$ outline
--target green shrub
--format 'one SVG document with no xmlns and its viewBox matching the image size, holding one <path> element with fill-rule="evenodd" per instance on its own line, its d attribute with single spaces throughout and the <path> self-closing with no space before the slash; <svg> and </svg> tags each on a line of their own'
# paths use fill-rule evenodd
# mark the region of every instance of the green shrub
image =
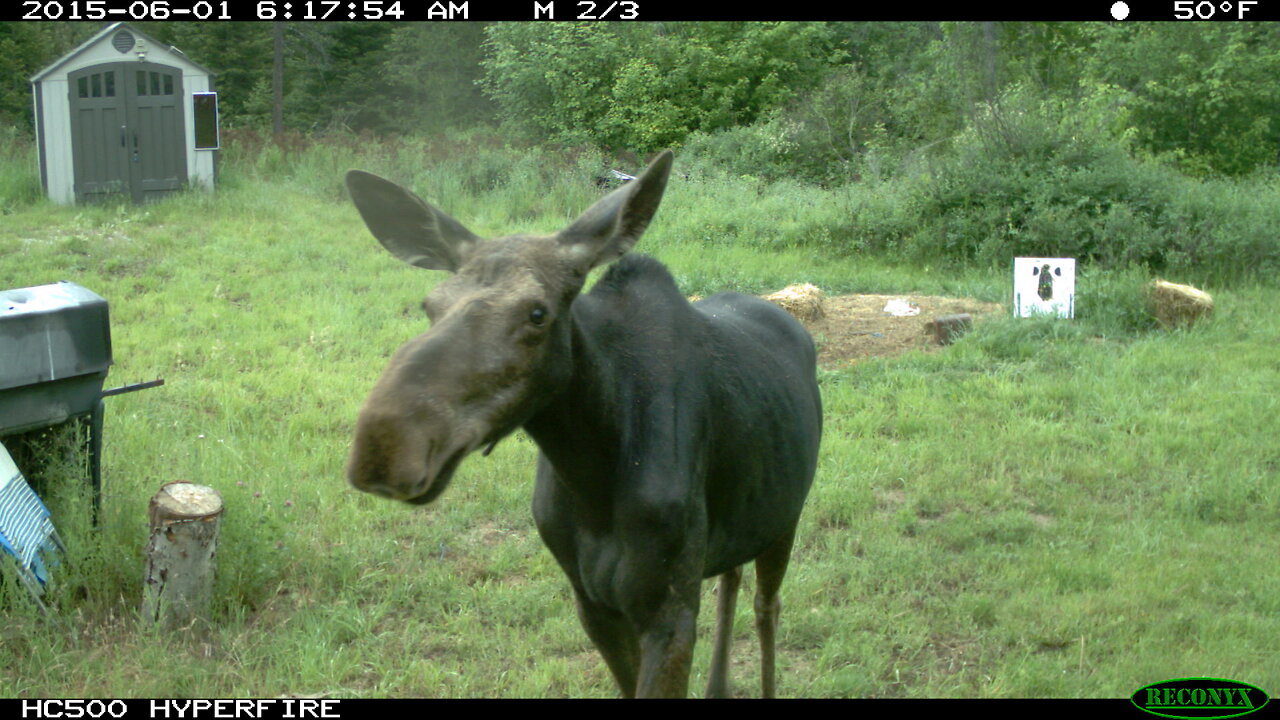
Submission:
<svg viewBox="0 0 1280 720">
<path fill-rule="evenodd" d="M 1160 231 L 1164 245 L 1161 269 L 1186 281 L 1221 282 L 1239 279 L 1267 279 L 1276 277 L 1280 270 L 1280 188 L 1275 178 L 1184 181 L 1173 199 Z"/>
<path fill-rule="evenodd" d="M 794 128 L 776 117 L 749 125 L 735 127 L 711 133 L 701 131 L 690 134 L 683 144 L 681 158 L 683 167 L 704 169 L 709 166 L 734 175 L 751 176 L 772 180 L 797 177 L 808 179 L 798 168 L 803 164 L 796 143 L 791 137 Z"/>
<path fill-rule="evenodd" d="M 43 194 L 36 163 L 34 138 L 17 128 L 0 126 L 0 215 L 6 215 L 39 199 Z"/>
<path fill-rule="evenodd" d="M 1019 90 L 1006 94 L 1000 102 L 986 108 L 954 142 L 952 151 L 940 159 L 933 173 L 917 176 L 908 189 L 926 222 L 912 238 L 913 253 L 1000 264 L 1017 255 L 1057 255 L 1112 262 L 1146 259 L 1128 257 L 1129 243 L 1113 241 L 1108 232 L 1120 228 L 1133 232 L 1134 223 L 1150 222 L 1167 202 L 1171 173 L 1133 159 L 1123 138 L 1112 131 L 1117 122 L 1105 90 L 1078 110 L 1057 102 L 1036 100 L 1030 93 Z"/>
<path fill-rule="evenodd" d="M 919 223 L 904 239 L 904 248 L 912 258 L 942 262 L 1003 265 L 1016 256 L 1063 256 L 1116 269 L 1135 265 L 1197 281 L 1268 275 L 1280 269 L 1280 207 L 1275 179 L 1198 180 L 1185 177 L 1168 165 L 1134 155 L 1129 148 L 1112 90 L 1101 88 L 1077 109 L 1053 101 L 1036 101 L 1024 92 L 1012 92 L 977 118 L 954 142 L 951 151 L 938 158 L 932 172 L 909 177 L 903 189 Z"/>
<path fill-rule="evenodd" d="M 816 84 L 832 59 L 834 40 L 830 28 L 821 23 L 725 23 L 642 24 L 502 23 L 487 27 L 484 90 L 514 129 L 530 136 L 573 145 L 588 143 L 647 154 L 680 143 L 690 132 L 716 130 L 753 122 L 800 90 Z"/>
</svg>

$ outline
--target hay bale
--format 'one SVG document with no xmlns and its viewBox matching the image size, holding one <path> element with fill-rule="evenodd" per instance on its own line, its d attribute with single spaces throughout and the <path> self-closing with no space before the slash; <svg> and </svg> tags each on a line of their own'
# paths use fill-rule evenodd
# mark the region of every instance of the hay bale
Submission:
<svg viewBox="0 0 1280 720">
<path fill-rule="evenodd" d="M 1214 305 L 1211 295 L 1191 286 L 1172 283 L 1161 280 L 1156 280 L 1147 287 L 1151 311 L 1163 327 L 1168 328 L 1187 326 L 1212 313 Z"/>
<path fill-rule="evenodd" d="M 823 306 L 823 292 L 811 283 L 790 285 L 779 291 L 764 296 L 765 299 L 777 305 L 804 323 L 825 317 L 825 312 Z"/>
</svg>

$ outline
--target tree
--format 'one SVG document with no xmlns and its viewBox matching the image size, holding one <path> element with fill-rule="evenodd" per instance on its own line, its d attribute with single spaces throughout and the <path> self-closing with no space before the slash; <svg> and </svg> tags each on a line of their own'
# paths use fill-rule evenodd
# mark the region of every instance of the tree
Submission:
<svg viewBox="0 0 1280 720">
<path fill-rule="evenodd" d="M 836 51 L 834 34 L 826 23 L 705 23 L 620 24 L 506 23 L 488 27 L 483 86 L 509 124 L 535 137 L 561 142 L 590 142 L 639 153 L 678 143 L 692 131 L 711 131 L 750 123 L 816 83 L 828 68 L 843 58 Z"/>
<path fill-rule="evenodd" d="M 463 23 L 415 23 L 395 26 L 381 57 L 381 74 L 387 85 L 388 123 L 401 132 L 423 131 L 432 132 L 451 127 L 465 127 L 494 120 L 496 109 L 480 89 L 482 49 L 485 37 L 485 23 Z"/>
<path fill-rule="evenodd" d="M 1158 24 L 1100 25 L 1088 27 L 1096 41 L 1096 53 L 1088 62 L 1087 73 L 1099 81 L 1120 86 L 1130 92 L 1129 110 L 1138 143 L 1151 151 L 1176 157 L 1184 169 L 1194 174 L 1242 175 L 1260 167 L 1275 164 L 1280 147 L 1280 59 L 1280 32 L 1273 24 Z"/>
<path fill-rule="evenodd" d="M 219 109 L 224 127 L 233 127 L 259 121 L 265 126 L 269 119 L 269 103 L 260 103 L 261 107 L 255 107 L 255 99 L 264 89 L 269 91 L 272 62 L 272 24 L 253 22 L 217 22 L 201 23 L 167 21 L 137 23 L 138 28 L 160 41 L 168 43 L 180 49 L 192 60 L 210 69 L 215 75 L 215 88 L 219 95 Z"/>
<path fill-rule="evenodd" d="M 10 125 L 30 130 L 33 122 L 33 102 L 30 77 L 92 35 L 99 28 L 87 23 L 27 22 L 0 22 L 0 125 Z"/>
<path fill-rule="evenodd" d="M 273 45 L 272 82 L 272 135 L 278 143 L 283 133 L 283 98 L 284 76 L 284 26 L 282 21 L 273 21 L 272 26 Z"/>
</svg>

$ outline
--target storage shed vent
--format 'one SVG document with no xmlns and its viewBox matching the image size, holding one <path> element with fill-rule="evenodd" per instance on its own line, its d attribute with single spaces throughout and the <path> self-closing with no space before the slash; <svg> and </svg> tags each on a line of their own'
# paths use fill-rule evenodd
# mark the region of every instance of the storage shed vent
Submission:
<svg viewBox="0 0 1280 720">
<path fill-rule="evenodd" d="M 120 53 L 128 53 L 135 45 L 135 38 L 129 31 L 122 31 L 113 36 L 112 42 L 113 47 Z"/>
</svg>

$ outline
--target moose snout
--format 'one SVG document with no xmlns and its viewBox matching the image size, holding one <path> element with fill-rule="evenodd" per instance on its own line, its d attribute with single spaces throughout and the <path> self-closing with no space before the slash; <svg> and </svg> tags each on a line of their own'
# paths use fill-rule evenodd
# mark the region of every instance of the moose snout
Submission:
<svg viewBox="0 0 1280 720">
<path fill-rule="evenodd" d="M 389 466 L 384 463 L 372 462 L 354 455 L 348 459 L 346 474 L 349 483 L 358 490 L 392 499 L 402 500 L 421 495 L 425 490 L 428 483 L 425 473 L 406 472 Z"/>
<path fill-rule="evenodd" d="M 431 483 L 428 471 L 428 456 L 431 450 L 429 441 L 421 433 L 394 418 L 365 410 L 358 418 L 354 442 L 346 466 L 346 476 L 351 485 L 359 490 L 397 500 L 406 500 L 420 496 L 427 492 Z"/>
<path fill-rule="evenodd" d="M 356 435 L 346 467 L 347 480 L 358 490 L 413 504 L 424 504 L 432 501 L 443 492 L 463 458 L 475 448 L 475 444 L 450 432 L 439 423 L 420 424 L 375 412 L 363 412 L 357 422 Z"/>
<path fill-rule="evenodd" d="M 365 466 L 359 466 L 354 462 L 348 462 L 347 477 L 350 484 L 358 490 L 394 500 L 406 500 L 422 495 L 429 484 L 425 475 L 399 474 L 389 471 L 384 467 L 371 469 Z"/>
<path fill-rule="evenodd" d="M 351 485 L 359 490 L 415 504 L 429 503 L 443 492 L 464 457 L 477 448 L 490 429 L 484 418 L 467 404 L 468 395 L 475 395 L 474 383 L 466 382 L 467 373 L 475 365 L 460 362 L 449 353 L 459 345 L 445 330 L 462 327 L 446 318 L 400 348 L 370 393 L 357 419 L 355 437 L 345 472 Z"/>
</svg>

